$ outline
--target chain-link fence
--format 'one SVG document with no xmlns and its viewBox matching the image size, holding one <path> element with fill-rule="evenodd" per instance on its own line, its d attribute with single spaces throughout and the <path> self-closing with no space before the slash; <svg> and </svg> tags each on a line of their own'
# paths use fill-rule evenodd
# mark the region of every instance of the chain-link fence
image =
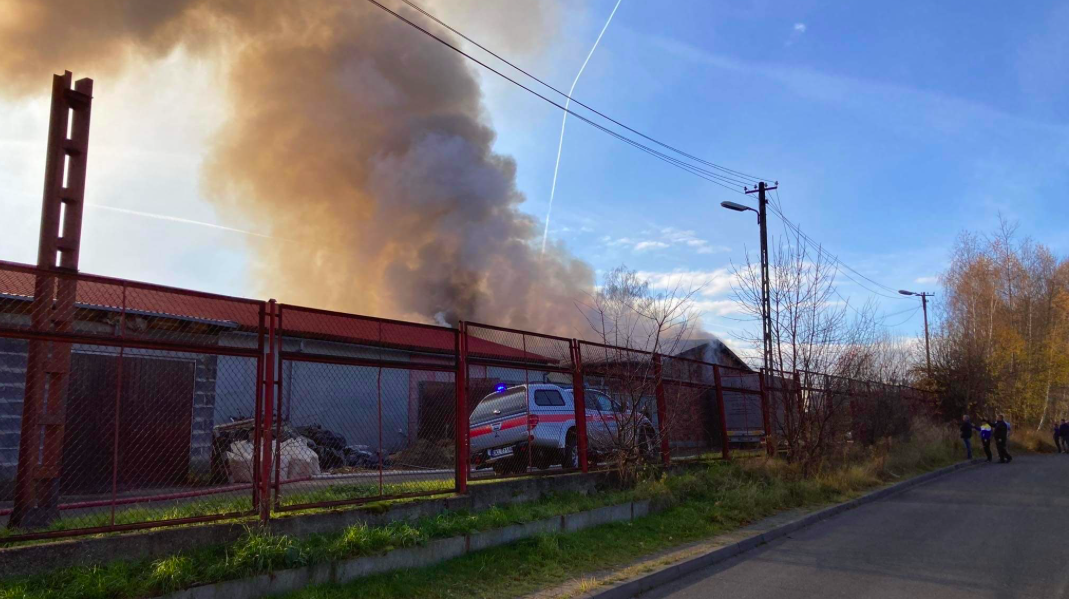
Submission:
<svg viewBox="0 0 1069 599">
<path fill-rule="evenodd" d="M 471 478 L 477 479 L 515 475 L 572 471 L 582 467 L 583 459 L 580 440 L 587 421 L 576 416 L 584 413 L 581 387 L 576 388 L 573 341 L 569 339 L 467 322 L 464 326 L 464 349 L 466 369 L 467 449 Z"/>
<path fill-rule="evenodd" d="M 716 365 L 684 358 L 665 356 L 656 356 L 655 361 L 660 364 L 661 392 L 664 396 L 665 418 L 664 430 L 672 459 L 702 458 L 721 457 L 726 449 L 725 420 L 721 408 L 723 404 L 717 393 L 716 380 Z"/>
<path fill-rule="evenodd" d="M 4 541 L 200 521 L 250 514 L 256 501 L 253 470 L 227 476 L 227 448 L 220 439 L 232 422 L 256 419 L 263 338 L 264 303 L 91 276 L 46 272 L 20 265 L 0 263 L 0 515 Z M 247 435 L 244 440 L 249 449 L 257 440 Z"/>
<path fill-rule="evenodd" d="M 475 323 L 452 329 L 202 293 L 0 262 L 0 543 L 236 518 L 271 518 L 271 513 L 466 490 L 469 481 L 707 458 L 728 458 L 733 450 L 763 447 L 798 455 L 829 443 L 867 443 L 906 431 L 912 416 L 934 414 L 932 395 L 911 388 L 805 372 L 759 372 L 726 365 Z"/>
<path fill-rule="evenodd" d="M 661 375 L 660 355 L 647 352 L 583 341 L 578 341 L 577 346 L 588 413 L 588 446 L 596 462 L 607 465 L 626 460 L 641 460 L 668 463 L 671 457 L 670 446 L 671 425 Z"/>
<path fill-rule="evenodd" d="M 456 377 L 459 340 L 456 329 L 356 316 L 280 304 L 277 337 L 279 364 L 276 375 L 277 399 L 272 445 L 274 503 L 279 511 L 448 492 L 456 490 Z"/>
</svg>

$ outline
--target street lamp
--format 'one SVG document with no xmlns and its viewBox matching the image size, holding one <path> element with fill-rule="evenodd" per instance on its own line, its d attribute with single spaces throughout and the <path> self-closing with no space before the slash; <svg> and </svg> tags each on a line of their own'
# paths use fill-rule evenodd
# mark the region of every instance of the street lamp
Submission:
<svg viewBox="0 0 1069 599">
<path fill-rule="evenodd" d="M 932 372 L 930 356 L 929 339 L 929 333 L 927 313 L 927 298 L 935 295 L 934 293 L 920 292 L 915 292 L 904 290 L 899 290 L 900 294 L 908 296 L 916 296 L 922 298 L 922 307 L 924 315 L 925 343 L 927 367 L 929 379 L 932 379 Z"/>
<path fill-rule="evenodd" d="M 720 203 L 722 207 L 731 210 L 739 212 L 752 211 L 759 214 L 757 210 L 751 207 L 729 201 L 724 201 Z"/>
</svg>

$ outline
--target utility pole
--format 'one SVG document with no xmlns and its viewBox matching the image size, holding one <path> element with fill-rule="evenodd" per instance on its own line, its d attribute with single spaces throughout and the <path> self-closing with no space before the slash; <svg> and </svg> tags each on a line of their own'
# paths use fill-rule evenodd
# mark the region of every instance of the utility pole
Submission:
<svg viewBox="0 0 1069 599">
<path fill-rule="evenodd" d="M 930 354 L 929 328 L 928 324 L 927 307 L 927 298 L 935 294 L 921 293 L 920 296 L 922 300 L 922 306 L 924 322 L 925 338 L 926 360 L 929 379 L 932 379 L 932 370 Z"/>
<path fill-rule="evenodd" d="M 777 189 L 779 185 L 770 187 L 764 182 L 759 182 L 758 188 L 751 190 L 745 190 L 746 194 L 757 193 L 759 205 L 758 214 L 758 220 L 760 228 L 762 304 L 763 338 L 764 367 L 766 371 L 770 371 L 773 363 L 772 332 L 770 297 L 769 259 L 767 233 L 767 197 L 766 192 Z"/>
<path fill-rule="evenodd" d="M 770 436 L 765 441 L 768 453 L 773 456 L 775 447 L 772 443 L 766 390 L 771 388 L 771 371 L 773 364 L 772 329 L 770 301 L 770 289 L 769 258 L 767 232 L 767 192 L 778 188 L 778 181 L 771 188 L 763 181 L 754 189 L 743 188 L 746 195 L 757 193 L 759 205 L 758 211 L 748 206 L 729 201 L 720 202 L 722 207 L 738 212 L 753 211 L 757 213 L 760 232 L 761 264 L 761 304 L 763 335 L 763 369 L 760 377 L 766 434 Z M 727 451 L 727 442 L 725 441 L 725 455 Z"/>
<path fill-rule="evenodd" d="M 913 292 L 905 290 L 899 290 L 899 293 L 903 295 L 920 297 L 922 301 L 922 307 L 924 318 L 925 346 L 926 354 L 926 361 L 929 380 L 932 378 L 932 370 L 930 353 L 929 330 L 927 312 L 927 297 L 934 297 L 935 293 L 921 292 Z"/>
</svg>

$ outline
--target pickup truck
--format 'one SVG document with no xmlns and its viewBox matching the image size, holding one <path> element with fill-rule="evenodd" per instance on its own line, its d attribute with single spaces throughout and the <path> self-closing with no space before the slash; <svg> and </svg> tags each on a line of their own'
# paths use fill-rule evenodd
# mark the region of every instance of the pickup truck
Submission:
<svg viewBox="0 0 1069 599">
<path fill-rule="evenodd" d="M 558 464 L 567 469 L 578 468 L 579 462 L 572 389 L 554 384 L 525 384 L 500 389 L 480 400 L 470 415 L 470 456 L 475 468 L 491 467 L 499 474 L 524 472 L 529 464 L 540 469 L 547 469 Z M 642 454 L 648 456 L 656 451 L 657 444 L 655 426 L 643 415 L 629 413 L 622 403 L 613 401 L 607 393 L 587 388 L 584 393 L 586 408 L 588 456 L 597 459 L 623 444 L 620 439 L 635 439 Z M 637 438 L 627 431 L 621 431 L 621 425 L 636 428 Z"/>
</svg>

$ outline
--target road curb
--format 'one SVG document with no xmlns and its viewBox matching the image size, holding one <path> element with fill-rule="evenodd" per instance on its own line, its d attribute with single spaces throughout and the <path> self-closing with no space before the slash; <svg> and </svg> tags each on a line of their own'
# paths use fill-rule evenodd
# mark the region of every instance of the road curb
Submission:
<svg viewBox="0 0 1069 599">
<path fill-rule="evenodd" d="M 627 581 L 615 584 L 610 587 L 582 595 L 580 599 L 631 599 L 635 596 L 677 580 L 681 577 L 701 569 L 714 565 L 847 511 L 888 497 L 953 472 L 975 465 L 981 461 L 974 459 L 920 475 L 877 490 L 852 500 L 817 511 L 769 530 L 754 534 L 746 538 Z"/>
</svg>

